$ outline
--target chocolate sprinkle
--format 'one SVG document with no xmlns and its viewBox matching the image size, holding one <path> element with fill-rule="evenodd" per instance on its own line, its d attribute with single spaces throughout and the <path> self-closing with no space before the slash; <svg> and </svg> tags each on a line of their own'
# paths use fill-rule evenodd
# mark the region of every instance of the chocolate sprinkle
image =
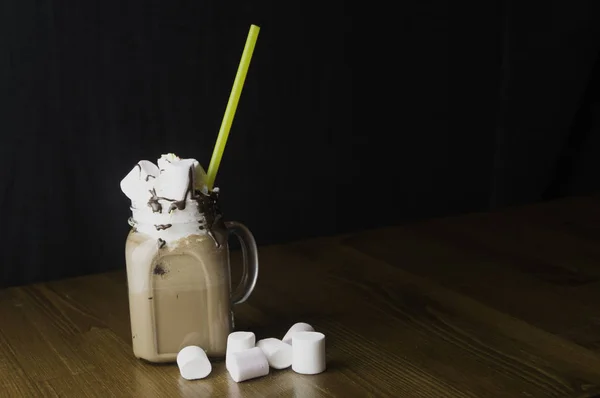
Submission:
<svg viewBox="0 0 600 398">
<path fill-rule="evenodd" d="M 153 270 L 153 274 L 162 276 L 166 274 L 168 271 L 164 268 L 162 264 L 157 264 Z"/>
<path fill-rule="evenodd" d="M 158 230 L 165 230 L 173 226 L 171 225 L 173 224 L 161 224 L 157 225 L 154 225 L 157 231 Z"/>
<path fill-rule="evenodd" d="M 158 238 L 157 245 L 158 243 L 158 248 L 161 249 L 165 246 L 166 242 L 166 241 L 160 238 Z"/>
</svg>

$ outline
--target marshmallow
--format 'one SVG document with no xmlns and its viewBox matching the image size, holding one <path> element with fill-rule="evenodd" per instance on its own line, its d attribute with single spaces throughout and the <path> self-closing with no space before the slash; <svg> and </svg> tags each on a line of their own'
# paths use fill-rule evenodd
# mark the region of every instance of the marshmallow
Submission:
<svg viewBox="0 0 600 398">
<path fill-rule="evenodd" d="M 142 192 L 142 188 L 139 177 L 139 170 L 137 165 L 120 181 L 120 187 L 122 191 L 129 199 L 134 200 L 143 200 Z"/>
<path fill-rule="evenodd" d="M 326 368 L 325 335 L 318 332 L 305 331 L 294 333 L 292 340 L 292 368 L 296 373 L 305 374 L 317 374 L 323 372 Z"/>
<path fill-rule="evenodd" d="M 157 179 L 154 186 L 156 191 L 157 196 L 177 201 L 181 201 L 189 198 L 189 193 L 190 185 L 193 189 L 196 169 L 197 161 L 193 159 L 181 159 L 183 160 L 164 161 L 160 167 L 160 174 Z"/>
<path fill-rule="evenodd" d="M 209 375 L 212 370 L 212 366 L 204 350 L 197 346 L 189 346 L 182 349 L 177 356 L 177 363 L 182 377 L 187 380 L 191 380 L 202 379 Z"/>
<path fill-rule="evenodd" d="M 150 196 L 149 192 L 152 188 L 154 184 L 154 180 L 159 174 L 158 167 L 151 162 L 150 161 L 142 160 L 134 167 L 120 183 L 121 190 L 131 201 L 147 201 Z"/>
<path fill-rule="evenodd" d="M 306 323 L 300 322 L 295 324 L 288 330 L 288 331 L 285 335 L 282 340 L 283 342 L 288 344 L 292 344 L 292 340 L 293 334 L 297 332 L 310 331 L 314 331 L 314 328 L 310 325 Z"/>
<path fill-rule="evenodd" d="M 208 188 L 206 184 L 206 173 L 197 160 L 193 159 L 182 159 L 171 153 L 162 156 L 157 162 L 158 166 L 149 161 L 143 160 L 136 165 L 120 183 L 121 189 L 130 199 L 132 215 L 129 224 L 139 232 L 146 234 L 156 239 L 161 239 L 169 244 L 191 235 L 205 235 L 209 233 L 208 228 L 200 229 L 200 225 L 206 220 L 206 215 L 200 212 L 201 208 L 193 190 L 199 190 L 208 196 Z M 218 188 L 214 188 L 213 192 L 218 192 Z"/>
<path fill-rule="evenodd" d="M 157 160 L 158 168 L 161 170 L 166 168 L 164 167 L 171 163 L 174 162 L 181 160 L 179 156 L 178 156 L 173 153 L 167 153 L 169 154 L 164 154 Z"/>
<path fill-rule="evenodd" d="M 132 202 L 138 202 L 146 204 L 152 196 L 153 189 L 158 197 L 179 201 L 191 199 L 188 194 L 191 188 L 202 191 L 204 194 L 208 194 L 208 188 L 206 184 L 207 175 L 204 169 L 196 159 L 182 159 L 174 154 L 170 153 L 162 156 L 157 161 L 158 166 L 147 160 L 140 161 L 120 183 L 121 189 Z"/>
<path fill-rule="evenodd" d="M 230 354 L 228 369 L 230 375 L 234 381 L 239 382 L 251 379 L 268 375 L 269 371 L 269 364 L 267 359 L 262 350 L 258 347 L 254 347 L 246 350 Z"/>
<path fill-rule="evenodd" d="M 256 344 L 263 352 L 267 358 L 269 364 L 272 368 L 279 369 L 284 369 L 292 365 L 292 346 L 275 338 L 268 338 L 258 341 Z"/>
<path fill-rule="evenodd" d="M 253 332 L 238 331 L 229 334 L 227 341 L 226 358 L 226 366 L 228 366 L 229 358 L 231 354 L 239 352 L 250 349 L 255 347 L 255 336 Z"/>
<path fill-rule="evenodd" d="M 139 168 L 139 179 L 144 182 L 152 183 L 155 178 L 160 174 L 159 169 L 155 164 L 151 162 L 146 160 L 141 160 L 143 161 L 138 162 Z"/>
</svg>

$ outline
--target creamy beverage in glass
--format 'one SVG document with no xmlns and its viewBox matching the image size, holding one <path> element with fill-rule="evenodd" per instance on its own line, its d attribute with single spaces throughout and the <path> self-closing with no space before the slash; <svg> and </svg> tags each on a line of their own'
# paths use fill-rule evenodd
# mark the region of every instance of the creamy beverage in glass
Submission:
<svg viewBox="0 0 600 398">
<path fill-rule="evenodd" d="M 178 351 L 186 346 L 195 345 L 203 348 L 209 357 L 220 358 L 225 357 L 227 338 L 233 327 L 232 305 L 245 301 L 254 289 L 258 273 L 258 257 L 256 243 L 250 231 L 241 223 L 224 221 L 219 206 L 219 188 L 209 191 L 205 183 L 206 173 L 195 159 L 182 159 L 172 154 L 162 155 L 156 164 L 141 160 L 121 182 L 121 189 L 131 201 L 132 216 L 129 220 L 131 228 L 126 240 L 125 257 L 126 263 L 133 351 L 135 356 L 151 362 L 175 362 Z M 243 257 L 243 272 L 241 281 L 236 290 L 232 291 L 230 269 L 228 237 L 233 234 L 240 240 Z"/>
</svg>

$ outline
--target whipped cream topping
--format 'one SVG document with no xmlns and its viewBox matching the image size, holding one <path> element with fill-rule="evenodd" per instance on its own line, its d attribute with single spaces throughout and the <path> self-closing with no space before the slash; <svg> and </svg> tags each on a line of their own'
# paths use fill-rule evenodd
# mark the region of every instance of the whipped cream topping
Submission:
<svg viewBox="0 0 600 398">
<path fill-rule="evenodd" d="M 193 234 L 209 234 L 214 239 L 211 229 L 213 224 L 220 216 L 217 205 L 218 195 L 218 187 L 209 193 L 206 184 L 206 173 L 197 160 L 193 159 L 182 159 L 174 154 L 161 155 L 156 164 L 146 160 L 139 161 L 135 166 L 120 183 L 121 190 L 131 201 L 132 218 L 129 223 L 138 230 L 165 241 L 172 241 Z"/>
</svg>

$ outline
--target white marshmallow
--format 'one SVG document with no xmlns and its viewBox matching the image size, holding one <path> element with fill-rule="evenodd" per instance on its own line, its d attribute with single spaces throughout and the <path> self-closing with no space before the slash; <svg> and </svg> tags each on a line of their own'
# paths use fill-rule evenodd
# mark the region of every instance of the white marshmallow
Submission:
<svg viewBox="0 0 600 398">
<path fill-rule="evenodd" d="M 275 338 L 268 338 L 258 341 L 256 344 L 263 352 L 267 358 L 269 364 L 272 368 L 279 369 L 284 369 L 292 365 L 292 346 Z"/>
<path fill-rule="evenodd" d="M 158 197 L 163 197 L 171 200 L 180 201 L 185 199 L 189 199 L 189 191 L 190 185 L 193 189 L 197 161 L 193 159 L 183 159 L 181 160 L 175 160 L 171 162 L 165 161 L 161 167 L 160 174 L 155 182 L 154 186 Z"/>
<path fill-rule="evenodd" d="M 172 162 L 181 160 L 179 156 L 178 156 L 173 153 L 168 153 L 170 154 L 164 154 L 157 160 L 158 168 L 161 170 L 165 168 L 165 166 Z"/>
<path fill-rule="evenodd" d="M 255 347 L 255 334 L 251 332 L 242 331 L 238 331 L 229 334 L 227 341 L 226 358 L 226 367 L 229 363 L 229 358 L 231 354 L 239 352 L 250 349 Z"/>
<path fill-rule="evenodd" d="M 129 224 L 140 232 L 170 243 L 192 234 L 207 235 L 207 229 L 199 229 L 198 221 L 203 219 L 204 215 L 199 212 L 197 201 L 192 199 L 189 194 L 189 190 L 192 184 L 207 194 L 206 179 L 206 173 L 197 160 L 193 159 L 181 159 L 173 153 L 161 156 L 158 160 L 159 167 L 149 161 L 143 160 L 138 163 L 121 182 L 121 189 L 131 200 L 132 217 Z M 177 209 L 173 211 L 173 203 L 170 199 L 178 202 L 186 198 L 181 210 Z M 153 193 L 158 197 L 150 203 Z M 160 225 L 171 227 L 159 228 Z M 212 190 L 217 191 L 217 187 Z"/>
<path fill-rule="evenodd" d="M 122 179 L 120 183 L 120 187 L 123 193 L 132 201 L 143 200 L 143 198 L 140 194 L 142 193 L 142 187 L 139 178 L 139 171 L 137 165 Z"/>
<path fill-rule="evenodd" d="M 233 380 L 239 382 L 268 375 L 269 371 L 269 364 L 267 359 L 262 350 L 258 347 L 254 347 L 246 350 L 230 354 L 228 370 Z"/>
<path fill-rule="evenodd" d="M 324 334 L 317 332 L 304 331 L 294 333 L 292 340 L 292 355 L 293 359 L 292 364 L 292 368 L 296 373 L 305 374 L 317 374 L 323 372 L 326 368 L 326 359 L 325 338 Z"/>
<path fill-rule="evenodd" d="M 314 328 L 310 325 L 306 323 L 302 322 L 301 322 L 294 324 L 288 331 L 285 335 L 282 340 L 283 342 L 288 344 L 292 344 L 292 340 L 293 334 L 297 332 L 310 331 L 314 331 Z"/>
<path fill-rule="evenodd" d="M 204 350 L 197 346 L 189 346 L 182 349 L 177 356 L 177 363 L 182 377 L 187 380 L 193 380 L 205 378 L 212 372 L 212 366 Z"/>
<path fill-rule="evenodd" d="M 144 182 L 149 182 L 152 186 L 154 181 L 160 174 L 159 169 L 155 164 L 151 162 L 146 160 L 141 160 L 143 161 L 138 162 L 139 168 L 139 179 Z"/>
<path fill-rule="evenodd" d="M 134 167 L 120 183 L 121 190 L 131 201 L 147 201 L 150 197 L 150 191 L 154 184 L 154 180 L 159 174 L 158 167 L 151 162 L 144 160 L 142 160 Z"/>
</svg>

